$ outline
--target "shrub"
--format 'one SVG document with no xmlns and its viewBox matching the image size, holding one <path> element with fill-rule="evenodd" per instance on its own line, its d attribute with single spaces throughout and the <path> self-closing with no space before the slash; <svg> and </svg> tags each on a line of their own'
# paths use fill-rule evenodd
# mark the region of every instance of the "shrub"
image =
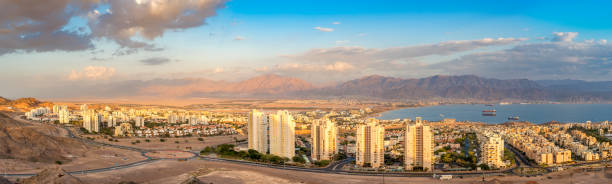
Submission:
<svg viewBox="0 0 612 184">
<path fill-rule="evenodd" d="M 321 160 L 319 161 L 315 161 L 315 165 L 320 166 L 318 167 L 323 167 L 329 165 L 330 161 L 328 160 Z"/>
<path fill-rule="evenodd" d="M 165 142 L 166 140 L 162 138 L 161 140 L 160 138 L 160 142 Z"/>
<path fill-rule="evenodd" d="M 63 164 L 62 161 L 57 160 L 57 161 L 54 162 L 58 165 L 62 165 Z"/>
<path fill-rule="evenodd" d="M 204 139 L 200 137 L 199 136 L 198 141 L 204 141 Z"/>
<path fill-rule="evenodd" d="M 302 157 L 297 155 L 293 157 L 292 160 L 293 162 L 300 163 L 304 163 L 307 161 Z"/>
</svg>

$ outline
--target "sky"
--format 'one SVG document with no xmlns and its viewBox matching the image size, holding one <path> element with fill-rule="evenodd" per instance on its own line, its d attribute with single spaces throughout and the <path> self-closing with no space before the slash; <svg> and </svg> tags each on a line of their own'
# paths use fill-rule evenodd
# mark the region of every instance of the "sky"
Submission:
<svg viewBox="0 0 612 184">
<path fill-rule="evenodd" d="M 525 78 L 534 80 L 571 79 L 595 81 L 612 80 L 612 45 L 607 41 L 612 39 L 612 1 L 518 1 L 410 1 L 312 0 L 308 1 L 204 0 L 65 0 L 49 1 L 27 0 L 18 1 L 0 0 L 0 96 L 12 98 L 25 96 L 44 97 L 65 97 L 96 86 L 119 86 L 129 81 L 134 83 L 189 79 L 205 79 L 235 82 L 266 74 L 296 77 L 318 85 L 327 85 L 371 75 L 405 78 L 419 78 L 437 75 L 474 75 L 491 78 L 508 79 Z"/>
</svg>

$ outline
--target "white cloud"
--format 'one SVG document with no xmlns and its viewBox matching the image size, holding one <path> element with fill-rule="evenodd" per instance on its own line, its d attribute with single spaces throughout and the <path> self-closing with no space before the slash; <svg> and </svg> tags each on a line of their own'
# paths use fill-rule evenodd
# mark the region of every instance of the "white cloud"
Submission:
<svg viewBox="0 0 612 184">
<path fill-rule="evenodd" d="M 220 73 L 224 72 L 224 68 L 218 67 L 214 69 L 213 73 Z"/>
<path fill-rule="evenodd" d="M 351 70 L 355 68 L 354 66 L 348 63 L 344 62 L 335 62 L 335 63 L 328 65 L 325 66 L 325 70 L 330 71 L 338 72 L 342 72 Z"/>
<path fill-rule="evenodd" d="M 601 39 L 601 41 L 600 39 L 598 43 L 603 44 L 605 44 L 603 45 L 607 44 L 607 40 L 605 39 Z"/>
<path fill-rule="evenodd" d="M 337 22 L 332 22 L 332 24 L 337 25 L 341 24 L 342 23 L 335 21 Z"/>
<path fill-rule="evenodd" d="M 476 53 L 468 55 L 449 61 L 429 66 L 421 70 L 435 71 L 439 73 L 458 74 L 473 74 L 487 77 L 504 78 L 554 79 L 565 79 L 570 78 L 588 80 L 609 80 L 612 76 L 612 46 L 607 45 L 590 41 L 583 42 L 566 42 L 562 44 L 551 42 L 521 44 L 509 49 L 499 51 Z"/>
<path fill-rule="evenodd" d="M 241 36 L 237 36 L 233 39 L 236 41 L 241 41 L 246 39 L 246 38 Z"/>
<path fill-rule="evenodd" d="M 557 42 L 572 42 L 574 38 L 576 38 L 577 37 L 579 33 L 577 32 L 553 32 L 553 36 L 552 41 Z"/>
<path fill-rule="evenodd" d="M 317 27 L 314 27 L 314 29 L 324 32 L 331 32 L 335 30 L 332 28 Z"/>
<path fill-rule="evenodd" d="M 80 71 L 72 70 L 68 77 L 69 80 L 84 80 L 82 79 L 89 80 L 106 80 L 115 75 L 116 69 L 112 67 L 96 66 L 86 66 Z"/>
<path fill-rule="evenodd" d="M 197 27 L 205 24 L 205 19 L 215 15 L 217 10 L 224 7 L 227 0 L 191 0 L 187 1 L 167 0 L 127 0 L 119 1 L 97 0 L 64 0 L 60 1 L 37 1 L 35 6 L 30 3 L 25 3 L 21 1 L 0 1 L 0 25 L 14 25 L 0 31 L 0 55 L 20 51 L 32 52 L 63 51 L 75 51 L 91 49 L 95 47 L 92 41 L 103 40 L 109 40 L 119 45 L 122 50 L 116 51 L 116 55 L 129 54 L 139 50 L 158 51 L 162 49 L 153 44 L 154 39 L 162 36 L 167 30 L 180 30 Z M 68 25 L 74 17 L 87 17 L 87 22 L 74 25 Z M 108 9 L 100 11 L 96 9 L 103 5 L 108 5 Z M 68 30 L 63 28 L 73 26 L 77 28 Z"/>
<path fill-rule="evenodd" d="M 350 43 L 350 40 L 337 40 L 339 41 L 335 41 L 335 43 L 336 45 L 340 45 Z"/>
</svg>

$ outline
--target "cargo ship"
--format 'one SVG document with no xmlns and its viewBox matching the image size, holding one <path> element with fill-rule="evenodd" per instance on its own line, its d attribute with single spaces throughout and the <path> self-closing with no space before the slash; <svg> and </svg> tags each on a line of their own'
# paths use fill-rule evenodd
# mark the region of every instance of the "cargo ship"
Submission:
<svg viewBox="0 0 612 184">
<path fill-rule="evenodd" d="M 482 113 L 483 116 L 496 116 L 496 110 L 483 110 Z"/>
<path fill-rule="evenodd" d="M 513 116 L 509 117 L 508 116 L 508 120 L 519 120 L 519 116 L 515 116 L 511 117 Z"/>
</svg>

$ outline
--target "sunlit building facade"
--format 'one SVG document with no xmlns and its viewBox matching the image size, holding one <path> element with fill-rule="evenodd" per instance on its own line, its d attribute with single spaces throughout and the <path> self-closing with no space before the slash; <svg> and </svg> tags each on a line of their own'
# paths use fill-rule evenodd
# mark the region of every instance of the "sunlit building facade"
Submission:
<svg viewBox="0 0 612 184">
<path fill-rule="evenodd" d="M 415 168 L 419 167 L 426 171 L 433 171 L 434 157 L 433 159 L 434 151 L 434 146 L 435 146 L 433 134 L 430 126 L 423 125 L 420 117 L 419 116 L 414 124 L 407 124 L 406 128 L 405 137 L 404 162 L 404 166 L 406 170 L 412 170 Z"/>
<path fill-rule="evenodd" d="M 371 167 L 376 168 L 380 167 L 384 165 L 384 133 L 385 129 L 384 126 L 380 125 L 377 119 L 371 118 L 368 119 L 366 124 L 358 126 L 356 136 L 356 164 L 365 167 Z"/>
<path fill-rule="evenodd" d="M 335 123 L 326 118 L 327 119 L 322 119 L 314 120 L 311 130 L 312 143 L 311 144 L 312 148 L 311 149 L 311 158 L 314 160 L 331 160 L 334 154 L 338 153 L 337 140 L 337 129 Z"/>
</svg>

